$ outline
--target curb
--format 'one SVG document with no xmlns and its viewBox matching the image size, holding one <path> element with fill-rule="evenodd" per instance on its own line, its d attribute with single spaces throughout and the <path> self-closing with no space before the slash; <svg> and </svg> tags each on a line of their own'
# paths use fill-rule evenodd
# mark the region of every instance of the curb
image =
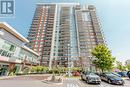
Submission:
<svg viewBox="0 0 130 87">
<path fill-rule="evenodd" d="M 2 76 L 4 77 L 0 77 L 0 80 L 2 80 L 10 78 L 19 77 L 17 76 Z"/>
<path fill-rule="evenodd" d="M 45 81 L 41 81 L 48 84 L 54 84 L 59 85 L 63 84 L 63 78 L 62 81 L 59 83 L 51 82 L 43 80 Z"/>
<path fill-rule="evenodd" d="M 52 82 L 47 79 L 48 80 L 42 80 L 42 82 L 49 84 L 54 84 L 59 85 L 63 84 L 63 78 L 61 78 L 61 82 L 57 82 L 56 84 L 56 82 Z"/>
</svg>

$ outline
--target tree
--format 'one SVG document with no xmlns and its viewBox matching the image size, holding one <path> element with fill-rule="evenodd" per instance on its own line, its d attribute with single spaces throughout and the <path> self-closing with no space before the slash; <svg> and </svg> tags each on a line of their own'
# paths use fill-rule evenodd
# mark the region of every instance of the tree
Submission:
<svg viewBox="0 0 130 87">
<path fill-rule="evenodd" d="M 130 69 L 130 64 L 127 64 L 126 67 L 129 71 Z"/>
<path fill-rule="evenodd" d="M 103 73 L 105 70 L 111 70 L 113 66 L 114 61 L 115 63 L 115 59 L 112 55 L 111 52 L 108 47 L 103 44 L 100 44 L 98 45 L 93 49 L 92 50 L 91 54 L 92 52 L 92 56 L 93 56 L 96 58 L 92 61 L 96 68 L 98 68 L 102 70 Z"/>
<path fill-rule="evenodd" d="M 125 71 L 126 70 L 126 66 L 123 66 L 122 62 L 118 61 L 116 61 L 117 67 L 120 71 Z"/>
</svg>

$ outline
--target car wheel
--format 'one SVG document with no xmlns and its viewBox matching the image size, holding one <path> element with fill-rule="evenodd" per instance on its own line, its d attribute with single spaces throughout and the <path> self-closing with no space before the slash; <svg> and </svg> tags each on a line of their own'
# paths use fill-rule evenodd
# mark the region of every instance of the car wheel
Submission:
<svg viewBox="0 0 130 87">
<path fill-rule="evenodd" d="M 89 79 L 84 80 L 86 81 L 86 83 L 90 82 L 87 80 Z"/>
<path fill-rule="evenodd" d="M 130 76 L 128 76 L 129 78 L 130 80 Z"/>
<path fill-rule="evenodd" d="M 81 76 L 81 80 L 84 80 L 83 77 L 84 76 Z"/>
<path fill-rule="evenodd" d="M 108 83 L 111 84 L 111 80 L 108 80 Z"/>
<path fill-rule="evenodd" d="M 120 85 L 124 86 L 124 82 L 123 84 Z"/>
<path fill-rule="evenodd" d="M 89 83 L 87 79 L 86 82 L 87 83 Z"/>
<path fill-rule="evenodd" d="M 124 82 L 120 85 L 123 85 L 124 87 L 125 82 Z"/>
<path fill-rule="evenodd" d="M 101 83 L 102 82 L 97 83 L 100 85 Z"/>
</svg>

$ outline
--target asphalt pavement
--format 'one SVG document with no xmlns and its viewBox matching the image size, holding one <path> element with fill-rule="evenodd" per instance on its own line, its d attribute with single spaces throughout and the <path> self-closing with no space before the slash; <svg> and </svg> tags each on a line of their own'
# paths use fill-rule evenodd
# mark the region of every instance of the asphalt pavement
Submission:
<svg viewBox="0 0 130 87">
<path fill-rule="evenodd" d="M 12 79 L 6 79 L 0 80 L 0 87 L 130 87 L 130 80 L 126 78 L 125 80 L 125 84 L 124 86 L 120 85 L 113 85 L 106 83 L 108 82 L 106 82 L 101 81 L 103 82 L 99 85 L 100 84 L 88 84 L 84 81 L 83 81 L 79 78 L 63 78 L 63 83 L 58 84 L 56 83 L 47 83 L 43 81 L 45 80 L 41 80 L 44 78 L 39 78 L 39 76 L 35 77 L 29 77 L 31 76 L 24 77 L 26 76 L 22 76 L 20 77 L 15 77 L 13 78 L 12 76 Z"/>
</svg>

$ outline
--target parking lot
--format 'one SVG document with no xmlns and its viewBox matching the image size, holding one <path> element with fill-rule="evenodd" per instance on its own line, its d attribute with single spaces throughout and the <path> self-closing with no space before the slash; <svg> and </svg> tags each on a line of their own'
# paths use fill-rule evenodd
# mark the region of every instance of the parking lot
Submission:
<svg viewBox="0 0 130 87">
<path fill-rule="evenodd" d="M 106 82 L 104 82 L 102 81 L 100 85 L 96 84 L 88 84 L 84 81 L 81 80 L 81 78 L 63 78 L 63 83 L 60 84 L 48 83 L 43 82 L 43 78 L 41 78 L 42 76 L 41 77 L 37 76 L 36 77 L 28 76 L 24 77 L 26 76 L 22 76 L 18 77 L 15 77 L 10 79 L 6 79 L 0 80 L 0 87 L 130 87 L 130 80 L 128 78 L 124 78 L 125 82 L 125 85 L 124 86 L 118 85 L 112 85 Z"/>
<path fill-rule="evenodd" d="M 69 84 L 68 85 L 64 87 L 130 87 L 130 80 L 127 78 L 123 79 L 125 80 L 125 85 L 124 86 L 120 85 L 116 85 L 110 84 L 106 82 L 102 81 L 100 85 L 96 84 L 88 84 L 84 81 L 83 81 L 80 79 L 69 78 L 65 80 L 65 83 Z"/>
</svg>

